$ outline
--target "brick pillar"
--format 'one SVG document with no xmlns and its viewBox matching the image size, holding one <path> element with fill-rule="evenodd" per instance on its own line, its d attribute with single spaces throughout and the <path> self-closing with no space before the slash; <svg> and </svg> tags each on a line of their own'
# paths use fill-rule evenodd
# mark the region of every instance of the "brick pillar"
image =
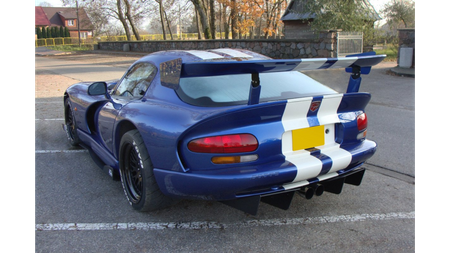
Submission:
<svg viewBox="0 0 450 253">
<path fill-rule="evenodd" d="M 400 53 L 400 48 L 404 47 L 413 48 L 413 59 L 411 68 L 414 68 L 415 66 L 415 29 L 413 28 L 406 28 L 402 29 L 398 29 L 399 43 L 399 51 Z"/>
</svg>

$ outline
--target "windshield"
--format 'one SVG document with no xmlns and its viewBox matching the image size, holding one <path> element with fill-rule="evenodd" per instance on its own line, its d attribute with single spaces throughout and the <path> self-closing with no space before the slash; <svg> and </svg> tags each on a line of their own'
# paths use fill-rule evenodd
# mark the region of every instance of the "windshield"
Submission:
<svg viewBox="0 0 450 253">
<path fill-rule="evenodd" d="M 193 105 L 202 106 L 223 106 L 244 104 L 248 103 L 249 92 L 251 80 L 251 74 L 240 74 L 238 75 L 210 76 L 204 77 L 195 77 L 181 78 L 179 88 L 177 91 L 178 96 L 185 102 Z M 303 97 L 333 94 L 337 92 L 299 72 L 292 71 L 288 72 L 260 73 L 260 79 L 261 91 L 260 102 L 283 100 Z"/>
</svg>

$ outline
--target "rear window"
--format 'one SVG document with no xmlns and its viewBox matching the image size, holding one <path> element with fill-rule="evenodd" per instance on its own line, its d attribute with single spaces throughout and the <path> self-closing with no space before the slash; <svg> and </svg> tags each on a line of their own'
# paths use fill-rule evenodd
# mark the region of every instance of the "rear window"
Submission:
<svg viewBox="0 0 450 253">
<path fill-rule="evenodd" d="M 185 102 L 197 106 L 225 106 L 247 104 L 249 94 L 251 79 L 251 74 L 240 74 L 238 75 L 231 75 L 181 78 L 179 84 L 177 91 L 178 96 Z M 260 73 L 260 79 L 261 91 L 260 102 L 283 100 L 295 98 L 333 94 L 337 92 L 330 88 L 299 72 L 293 71 L 288 72 Z"/>
</svg>

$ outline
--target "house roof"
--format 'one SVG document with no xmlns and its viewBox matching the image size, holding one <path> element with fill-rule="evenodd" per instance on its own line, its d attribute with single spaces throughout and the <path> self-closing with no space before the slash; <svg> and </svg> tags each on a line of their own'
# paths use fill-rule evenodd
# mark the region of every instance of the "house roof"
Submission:
<svg viewBox="0 0 450 253">
<path fill-rule="evenodd" d="M 302 20 L 313 19 L 316 17 L 316 13 L 311 13 L 310 11 L 306 9 L 306 1 L 304 0 L 291 0 L 285 12 L 281 18 L 282 21 L 298 20 Z M 369 0 L 363 0 L 362 2 L 366 8 L 370 11 L 371 15 L 370 19 L 371 18 L 372 18 L 376 20 L 381 20 L 381 18 L 372 5 Z"/>
<path fill-rule="evenodd" d="M 37 6 L 35 8 L 35 26 L 50 26 L 51 24 L 42 8 L 43 7 Z"/>
<path fill-rule="evenodd" d="M 66 19 L 75 19 L 77 18 L 76 9 L 66 9 L 68 10 L 59 11 L 58 14 Z"/>
<path fill-rule="evenodd" d="M 64 22 L 63 22 L 62 18 L 68 20 L 77 18 L 76 12 L 76 8 L 60 7 L 36 7 L 36 9 L 41 8 L 50 22 L 50 26 L 65 26 Z M 79 8 L 80 30 L 93 30 L 94 27 L 89 18 L 87 14 L 83 8 Z M 75 27 L 67 27 L 71 30 L 76 30 L 79 28 Z"/>
</svg>

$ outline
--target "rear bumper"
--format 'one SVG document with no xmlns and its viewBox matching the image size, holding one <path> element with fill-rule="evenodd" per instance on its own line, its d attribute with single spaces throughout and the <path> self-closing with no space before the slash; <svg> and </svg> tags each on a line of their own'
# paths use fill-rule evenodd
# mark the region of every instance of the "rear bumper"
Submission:
<svg viewBox="0 0 450 253">
<path fill-rule="evenodd" d="M 288 161 L 278 162 L 255 166 L 249 166 L 210 171 L 197 171 L 179 172 L 155 168 L 154 173 L 158 184 L 162 192 L 169 196 L 175 197 L 207 200 L 224 201 L 255 196 L 263 196 L 283 193 L 289 191 L 294 191 L 311 184 L 315 184 L 350 174 L 357 169 L 376 152 L 376 143 L 372 141 L 367 140 L 357 145 L 349 147 L 342 147 L 352 154 L 352 159 L 350 163 L 347 167 L 325 174 L 299 180 L 296 178 L 298 171 L 296 166 L 292 163 Z"/>
</svg>

